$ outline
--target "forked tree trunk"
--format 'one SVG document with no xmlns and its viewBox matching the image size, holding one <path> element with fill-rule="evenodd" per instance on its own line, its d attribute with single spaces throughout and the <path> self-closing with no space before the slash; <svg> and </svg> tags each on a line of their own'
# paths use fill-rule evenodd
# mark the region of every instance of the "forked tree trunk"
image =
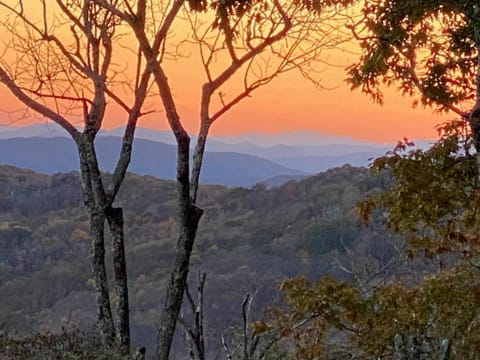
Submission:
<svg viewBox="0 0 480 360">
<path fill-rule="evenodd" d="M 182 217 L 180 224 L 181 229 L 177 243 L 175 261 L 166 292 L 166 299 L 159 325 L 155 355 L 155 358 L 159 360 L 168 360 L 177 320 L 182 304 L 183 297 L 187 282 L 189 268 L 189 264 L 195 238 L 198 226 L 202 213 L 201 209 L 192 204 L 187 204 L 184 209 L 180 210 Z"/>
<path fill-rule="evenodd" d="M 177 243 L 175 261 L 167 288 L 165 303 L 159 323 L 155 356 L 156 360 L 168 360 L 178 317 L 181 309 L 184 293 L 187 286 L 187 281 L 190 264 L 190 259 L 200 219 L 203 213 L 202 209 L 196 206 L 197 194 L 202 161 L 210 122 L 208 118 L 203 119 L 201 129 L 194 152 L 194 158 L 192 172 L 192 176 L 190 180 L 190 138 L 181 125 L 167 81 L 162 72 L 156 79 L 166 107 L 169 121 L 171 125 L 177 141 L 177 172 L 176 176 L 178 197 L 177 201 L 179 217 L 179 237 Z"/>
<path fill-rule="evenodd" d="M 99 168 L 93 144 L 93 137 L 83 134 L 77 143 L 79 153 L 83 195 L 85 204 L 90 214 L 90 227 L 92 243 L 91 260 L 92 274 L 94 281 L 97 310 L 97 318 L 103 342 L 107 347 L 117 346 L 121 352 L 128 353 L 130 349 L 129 308 L 125 253 L 124 244 L 123 214 L 122 209 L 111 207 L 106 195 Z M 112 250 L 114 279 L 114 291 L 116 296 L 115 313 L 115 322 L 113 320 L 105 261 L 105 224 L 107 220 L 112 241 L 111 246 Z"/>
<path fill-rule="evenodd" d="M 114 289 L 116 297 L 115 311 L 116 317 L 116 321 L 115 326 L 117 342 L 123 352 L 128 353 L 130 346 L 129 308 L 128 289 L 124 243 L 124 235 L 123 212 L 121 208 L 108 207 L 106 210 L 106 217 L 108 222 L 112 240 L 112 245 L 111 243 L 113 261 L 114 277 Z"/>
</svg>

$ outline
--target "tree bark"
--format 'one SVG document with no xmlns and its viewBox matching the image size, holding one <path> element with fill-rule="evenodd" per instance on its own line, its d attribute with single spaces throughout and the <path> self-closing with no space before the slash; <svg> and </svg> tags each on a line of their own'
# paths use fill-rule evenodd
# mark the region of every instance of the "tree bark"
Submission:
<svg viewBox="0 0 480 360">
<path fill-rule="evenodd" d="M 167 289 L 165 303 L 159 325 L 155 355 L 155 359 L 162 360 L 168 360 L 172 341 L 178 317 L 182 304 L 183 297 L 186 286 L 189 269 L 189 264 L 198 225 L 200 219 L 202 215 L 202 210 L 193 204 L 186 204 L 184 208 L 179 210 L 183 215 L 180 223 L 181 227 L 176 249 L 176 255 L 173 269 L 171 273 L 170 280 Z"/>
<path fill-rule="evenodd" d="M 114 344 L 115 336 L 115 330 L 110 303 L 108 282 L 105 263 L 105 242 L 104 238 L 106 214 L 105 208 L 104 197 L 102 193 L 103 187 L 99 172 L 93 145 L 93 138 L 84 133 L 76 139 L 80 162 L 80 171 L 82 187 L 82 191 L 85 205 L 88 210 L 90 217 L 91 259 L 91 266 L 92 276 L 94 280 L 95 294 L 97 309 L 97 321 L 104 345 L 111 348 Z"/>
<path fill-rule="evenodd" d="M 106 215 L 112 239 L 112 245 L 111 243 L 113 261 L 114 277 L 114 287 L 116 298 L 115 310 L 116 318 L 115 326 L 117 342 L 123 352 L 128 353 L 130 349 L 130 337 L 129 314 L 128 284 L 127 282 L 126 263 L 124 243 L 123 210 L 120 208 L 107 207 L 106 211 Z"/>
<path fill-rule="evenodd" d="M 113 345 L 115 334 L 109 298 L 109 292 L 105 264 L 105 253 L 104 234 L 105 214 L 101 209 L 95 208 L 89 209 L 90 215 L 90 233 L 92 241 L 91 260 L 92 275 L 94 279 L 95 293 L 96 297 L 98 321 L 104 344 L 109 347 Z"/>
</svg>

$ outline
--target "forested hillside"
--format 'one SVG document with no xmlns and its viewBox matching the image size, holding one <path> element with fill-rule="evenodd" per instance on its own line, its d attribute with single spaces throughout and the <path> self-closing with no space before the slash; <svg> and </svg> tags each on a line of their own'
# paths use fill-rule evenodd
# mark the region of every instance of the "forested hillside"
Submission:
<svg viewBox="0 0 480 360">
<path fill-rule="evenodd" d="M 198 203 L 205 209 L 192 259 L 191 280 L 199 270 L 207 272 L 205 295 L 205 318 L 209 350 L 216 351 L 221 347 L 220 336 L 241 320 L 240 304 L 246 293 L 254 294 L 254 314 L 260 318 L 265 308 L 279 301 L 276 285 L 285 278 L 303 274 L 314 280 L 331 273 L 335 278 L 369 282 L 392 276 L 400 267 L 382 265 L 394 263 L 399 256 L 398 243 L 380 225 L 367 228 L 357 224 L 355 204 L 366 195 L 373 193 L 384 187 L 388 180 L 384 175 L 371 175 L 366 169 L 344 166 L 298 181 L 291 181 L 280 187 L 269 189 L 260 183 L 250 189 L 201 186 Z M 59 332 L 62 324 L 73 323 L 86 327 L 95 323 L 95 305 L 88 259 L 90 248 L 88 232 L 88 219 L 82 203 L 78 173 L 72 173 L 47 176 L 3 165 L 0 169 L 0 297 L 2 301 L 0 325 L 3 332 L 25 334 L 48 329 Z M 150 177 L 129 174 L 121 191 L 118 202 L 125 209 L 127 262 L 132 308 L 133 342 L 152 348 L 154 333 L 175 242 L 175 183 Z"/>
</svg>

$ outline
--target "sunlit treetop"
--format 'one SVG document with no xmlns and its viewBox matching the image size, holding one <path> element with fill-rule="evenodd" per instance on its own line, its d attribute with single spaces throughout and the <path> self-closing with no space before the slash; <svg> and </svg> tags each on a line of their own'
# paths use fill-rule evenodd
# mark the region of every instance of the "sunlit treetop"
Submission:
<svg viewBox="0 0 480 360">
<path fill-rule="evenodd" d="M 216 10 L 219 14 L 223 12 L 231 16 L 232 15 L 240 16 L 253 7 L 260 5 L 267 9 L 274 3 L 274 1 L 268 0 L 216 0 L 212 1 L 202 0 L 187 0 L 191 10 L 196 11 L 205 11 L 209 8 Z M 314 11 L 320 11 L 325 7 L 329 7 L 337 5 L 342 6 L 351 5 L 354 1 L 352 0 L 292 0 L 292 5 L 296 7 L 304 7 L 307 9 Z"/>
<path fill-rule="evenodd" d="M 275 7 L 279 8 L 280 1 L 262 0 L 215 0 L 211 1 L 203 0 L 188 0 L 190 10 L 200 12 L 211 10 L 215 11 L 215 18 L 213 24 L 213 28 L 219 28 L 228 36 L 235 37 L 236 29 L 242 17 L 246 15 L 249 17 L 249 22 L 254 23 L 261 23 Z M 320 13 L 324 8 L 339 6 L 347 6 L 353 3 L 355 0 L 296 0 L 287 5 L 281 5 L 287 15 L 292 8 L 308 10 L 313 13 Z"/>
<path fill-rule="evenodd" d="M 359 87 L 379 102 L 383 101 L 380 85 L 397 84 L 403 93 L 409 95 L 418 94 L 423 105 L 454 112 L 461 116 L 467 116 L 466 106 L 470 110 L 473 102 L 478 96 L 477 92 L 478 50 L 480 43 L 480 4 L 473 0 L 432 0 L 428 1 L 418 0 L 367 0 L 363 9 L 363 17 L 353 28 L 355 34 L 360 41 L 362 49 L 362 55 L 359 62 L 350 68 L 350 80 L 353 88 Z"/>
</svg>

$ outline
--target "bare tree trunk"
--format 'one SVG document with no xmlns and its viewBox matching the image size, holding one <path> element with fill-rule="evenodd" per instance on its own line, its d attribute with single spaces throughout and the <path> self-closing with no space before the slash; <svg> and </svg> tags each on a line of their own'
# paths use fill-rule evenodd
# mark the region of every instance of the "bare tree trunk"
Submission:
<svg viewBox="0 0 480 360">
<path fill-rule="evenodd" d="M 172 341 L 178 317 L 182 304 L 184 291 L 186 287 L 189 268 L 189 264 L 198 225 L 200 219 L 202 214 L 202 210 L 192 204 L 187 204 L 185 209 L 181 209 L 181 213 L 183 213 L 179 238 L 177 242 L 175 261 L 167 289 L 165 303 L 159 325 L 155 355 L 155 359 L 162 360 L 168 360 Z"/>
<path fill-rule="evenodd" d="M 106 211 L 106 215 L 112 239 L 112 250 L 114 274 L 114 287 L 116 298 L 115 310 L 116 318 L 116 333 L 117 341 L 123 352 L 128 353 L 130 348 L 129 306 L 128 293 L 128 289 L 124 243 L 123 210 L 120 208 L 107 207 Z"/>
<path fill-rule="evenodd" d="M 90 232 L 92 241 L 91 260 L 92 275 L 94 279 L 95 293 L 96 297 L 98 321 L 104 344 L 109 347 L 113 345 L 115 334 L 109 298 L 109 292 L 105 264 L 105 253 L 104 234 L 105 214 L 100 208 L 89 209 L 90 213 Z"/>
<path fill-rule="evenodd" d="M 110 347 L 114 346 L 115 335 L 115 331 L 109 296 L 109 290 L 105 262 L 105 239 L 104 239 L 106 215 L 103 188 L 93 143 L 93 138 L 84 133 L 77 140 L 77 144 L 80 162 L 80 170 L 84 202 L 89 212 L 90 218 L 90 235 L 92 243 L 91 252 L 91 268 L 94 281 L 95 293 L 97 308 L 97 319 L 104 345 Z"/>
</svg>

